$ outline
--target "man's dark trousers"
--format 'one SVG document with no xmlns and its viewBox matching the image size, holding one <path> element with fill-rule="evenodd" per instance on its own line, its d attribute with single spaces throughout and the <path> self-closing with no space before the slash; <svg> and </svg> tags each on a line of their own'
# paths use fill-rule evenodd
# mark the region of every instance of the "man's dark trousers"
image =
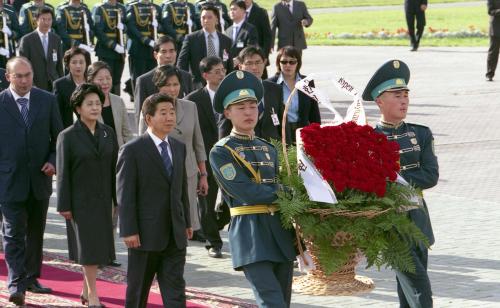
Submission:
<svg viewBox="0 0 500 308">
<path fill-rule="evenodd" d="M 186 307 L 185 282 L 183 278 L 186 259 L 186 248 L 181 249 L 177 248 L 174 238 L 170 237 L 167 247 L 162 251 L 144 251 L 136 249 L 128 249 L 128 264 L 126 304 L 125 308 L 146 308 L 149 292 L 153 279 L 156 273 L 163 302 L 165 307 L 182 308 Z"/>
<path fill-rule="evenodd" d="M 33 193 L 30 192 L 28 199 L 22 202 L 12 202 L 2 203 L 1 210 L 3 217 L 3 223 L 2 227 L 3 235 L 3 246 L 5 254 L 6 262 L 9 271 L 8 284 L 10 294 L 17 292 L 25 292 L 26 288 L 38 279 L 41 273 L 42 257 L 43 237 L 48 207 L 50 199 L 36 200 Z M 19 257 L 24 254 L 25 260 Z"/>
<path fill-rule="evenodd" d="M 412 7 L 405 5 L 405 10 L 407 25 L 412 47 L 418 48 L 421 38 L 423 34 L 426 22 L 425 15 L 425 11 L 423 11 L 418 7 Z M 415 20 L 416 22 L 416 32 L 415 34 Z"/>
<path fill-rule="evenodd" d="M 200 212 L 202 230 L 205 237 L 209 243 L 208 248 L 212 247 L 217 248 L 222 248 L 223 243 L 219 233 L 218 225 L 216 219 L 215 207 L 217 196 L 218 190 L 218 186 L 213 175 L 212 176 L 211 171 L 208 176 L 208 183 L 209 187 L 207 196 L 198 196 Z"/>
<path fill-rule="evenodd" d="M 490 43 L 488 51 L 487 62 L 487 70 L 486 77 L 489 78 L 493 78 L 495 74 L 495 71 L 497 66 L 500 48 L 500 37 L 490 36 Z"/>
</svg>

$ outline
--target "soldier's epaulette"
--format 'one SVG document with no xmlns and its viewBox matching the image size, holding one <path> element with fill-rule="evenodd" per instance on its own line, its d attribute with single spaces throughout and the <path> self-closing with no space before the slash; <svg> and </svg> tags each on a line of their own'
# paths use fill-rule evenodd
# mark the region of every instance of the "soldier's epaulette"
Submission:
<svg viewBox="0 0 500 308">
<path fill-rule="evenodd" d="M 429 127 L 421 124 L 414 123 L 410 123 L 406 122 L 407 125 L 412 126 L 418 127 L 426 129 L 429 129 Z"/>
<path fill-rule="evenodd" d="M 230 137 L 228 136 L 226 137 L 225 137 L 221 139 L 217 142 L 216 142 L 214 146 L 218 146 L 223 147 L 230 139 Z"/>
</svg>

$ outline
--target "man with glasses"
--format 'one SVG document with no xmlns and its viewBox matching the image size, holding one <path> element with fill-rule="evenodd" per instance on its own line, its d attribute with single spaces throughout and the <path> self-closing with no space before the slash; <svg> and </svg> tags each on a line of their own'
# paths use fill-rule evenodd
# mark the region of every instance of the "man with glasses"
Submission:
<svg viewBox="0 0 500 308">
<path fill-rule="evenodd" d="M 3 215 L 3 241 L 8 274 L 7 286 L 10 294 L 9 301 L 17 305 L 24 305 L 26 290 L 36 293 L 50 293 L 52 289 L 41 286 L 38 280 L 41 273 L 43 238 L 50 195 L 52 194 L 52 177 L 55 173 L 56 140 L 62 126 L 57 104 L 54 95 L 33 86 L 33 70 L 30 62 L 25 57 L 14 57 L 7 62 L 7 72 L 6 77 L 10 84 L 9 88 L 0 93 L 0 101 L 3 106 L 0 110 L 0 147 L 2 151 L 2 163 L 0 167 L 0 208 Z"/>
<path fill-rule="evenodd" d="M 200 70 L 203 78 L 206 82 L 206 86 L 189 94 L 185 99 L 195 102 L 197 106 L 199 123 L 201 128 L 206 153 L 208 158 L 211 149 L 215 143 L 219 140 L 218 135 L 217 123 L 221 115 L 214 111 L 213 105 L 215 93 L 220 83 L 224 78 L 226 71 L 220 58 L 216 57 L 204 57 L 200 63 Z M 208 196 L 198 196 L 201 215 L 201 223 L 203 234 L 209 243 L 206 247 L 208 251 L 209 256 L 215 258 L 222 258 L 221 248 L 223 243 L 220 236 L 215 209 L 218 187 L 209 164 L 207 164 Z"/>
<path fill-rule="evenodd" d="M 263 99 L 258 103 L 259 113 L 258 121 L 255 128 L 255 135 L 269 141 L 272 139 L 281 140 L 281 122 L 284 109 L 283 98 L 283 93 L 280 86 L 272 82 L 261 79 L 266 65 L 266 60 L 264 52 L 258 47 L 251 46 L 242 50 L 238 56 L 239 68 L 241 70 L 250 72 L 262 82 L 264 89 Z M 222 116 L 219 126 L 219 139 L 228 136 L 232 128 L 231 122 L 226 119 Z"/>
<path fill-rule="evenodd" d="M 153 55 L 157 63 L 157 67 L 165 65 L 173 65 L 175 66 L 177 54 L 175 40 L 171 37 L 167 35 L 164 35 L 157 40 L 153 48 Z M 158 91 L 153 82 L 153 78 L 156 67 L 155 68 L 144 74 L 138 77 L 134 95 L 135 97 L 136 114 L 135 114 L 137 123 L 139 123 L 140 114 L 144 100 L 151 95 L 158 92 Z M 189 72 L 179 69 L 182 78 L 181 83 L 181 92 L 178 98 L 182 98 L 189 93 L 193 91 L 192 75 Z"/>
</svg>

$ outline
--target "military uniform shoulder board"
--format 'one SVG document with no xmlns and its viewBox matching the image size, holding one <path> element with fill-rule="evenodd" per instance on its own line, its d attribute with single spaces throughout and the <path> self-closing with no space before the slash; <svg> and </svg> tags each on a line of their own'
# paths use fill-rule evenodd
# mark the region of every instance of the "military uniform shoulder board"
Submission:
<svg viewBox="0 0 500 308">
<path fill-rule="evenodd" d="M 228 141 L 230 139 L 229 136 L 227 137 L 225 137 L 221 139 L 216 143 L 215 143 L 214 147 L 215 146 L 223 147 Z"/>
</svg>

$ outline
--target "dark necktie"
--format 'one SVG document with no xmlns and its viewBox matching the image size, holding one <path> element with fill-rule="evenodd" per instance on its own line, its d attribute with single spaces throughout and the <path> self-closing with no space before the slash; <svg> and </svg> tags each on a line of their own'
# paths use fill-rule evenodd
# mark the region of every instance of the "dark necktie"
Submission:
<svg viewBox="0 0 500 308">
<path fill-rule="evenodd" d="M 263 99 L 259 102 L 258 107 L 258 112 L 259 114 L 258 119 L 260 120 L 263 116 L 263 115 L 265 108 L 264 104 L 264 100 Z"/>
<path fill-rule="evenodd" d="M 21 107 L 21 115 L 26 126 L 28 127 L 29 125 L 29 118 L 28 114 L 29 114 L 28 104 L 29 100 L 26 98 L 19 98 L 18 100 L 17 98 L 17 102 Z"/>
<path fill-rule="evenodd" d="M 160 144 L 161 150 L 161 156 L 167 172 L 168 177 L 171 178 L 172 174 L 173 168 L 172 162 L 170 156 L 168 152 L 168 143 L 164 141 L 163 140 Z"/>
</svg>

